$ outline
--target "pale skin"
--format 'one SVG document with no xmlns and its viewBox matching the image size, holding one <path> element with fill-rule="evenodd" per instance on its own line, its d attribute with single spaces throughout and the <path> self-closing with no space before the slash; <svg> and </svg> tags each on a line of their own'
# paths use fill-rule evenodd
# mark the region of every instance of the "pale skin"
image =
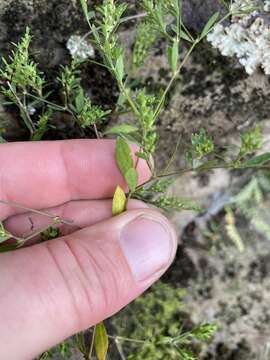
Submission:
<svg viewBox="0 0 270 360">
<path fill-rule="evenodd" d="M 61 238 L 40 244 L 36 244 L 8 253 L 0 254 L 0 359 L 17 360 L 29 360 L 75 333 L 88 328 L 109 317 L 140 295 L 164 273 L 172 262 L 176 251 L 177 241 L 173 227 L 163 215 L 138 201 L 131 201 L 127 211 L 118 217 L 111 217 L 111 199 L 117 184 L 125 188 L 124 182 L 117 168 L 114 158 L 114 141 L 73 140 L 58 142 L 12 143 L 0 144 L 0 200 L 18 203 L 32 209 L 42 209 L 66 219 L 72 220 L 74 225 L 63 225 Z M 41 215 L 29 213 L 9 205 L 0 205 L 0 220 L 4 221 L 5 227 L 15 235 L 22 236 L 33 229 L 38 229 L 49 224 L 51 220 Z M 144 161 L 140 160 L 138 166 L 140 183 L 147 181 L 151 175 L 149 169 Z"/>
</svg>

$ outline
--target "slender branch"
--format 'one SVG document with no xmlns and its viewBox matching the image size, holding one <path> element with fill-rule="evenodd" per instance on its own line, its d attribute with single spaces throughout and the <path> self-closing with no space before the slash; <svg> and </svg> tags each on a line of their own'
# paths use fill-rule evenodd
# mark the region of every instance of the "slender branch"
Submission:
<svg viewBox="0 0 270 360">
<path fill-rule="evenodd" d="M 20 209 L 33 213 L 44 216 L 48 217 L 55 220 L 55 219 L 59 219 L 60 223 L 68 225 L 73 225 L 73 221 L 72 221 L 61 219 L 57 215 L 51 214 L 47 212 L 26 207 L 15 202 L 11 202 L 2 200 L 0 200 L 0 204 L 6 205 Z"/>
<path fill-rule="evenodd" d="M 51 102 L 43 98 L 41 98 L 29 93 L 26 93 L 27 96 L 31 97 L 36 100 L 40 101 L 48 105 L 52 106 L 56 108 L 60 111 L 66 112 L 70 112 L 68 108 L 67 107 L 63 107 L 54 103 Z"/>
<path fill-rule="evenodd" d="M 61 222 L 54 221 L 49 225 L 41 229 L 34 232 L 28 236 L 24 238 L 22 238 L 14 237 L 15 241 L 16 239 L 18 243 L 18 248 L 22 247 L 29 241 L 33 239 L 39 235 L 46 231 L 51 227 L 56 225 L 60 223 Z"/>
<path fill-rule="evenodd" d="M 96 326 L 94 326 L 93 331 L 91 345 L 89 353 L 89 359 L 91 360 L 94 348 L 95 340 L 96 330 Z"/>
<path fill-rule="evenodd" d="M 24 121 L 29 130 L 31 134 L 32 135 L 35 131 L 35 127 L 29 114 L 26 107 L 21 101 L 14 90 L 10 82 L 8 80 L 7 84 L 10 90 L 15 98 L 17 102 L 17 104 L 20 109 L 21 110 Z"/>
<path fill-rule="evenodd" d="M 116 336 L 108 335 L 108 338 L 115 340 L 116 340 L 116 339 L 120 341 L 129 342 L 141 344 L 143 344 L 148 340 L 141 340 L 128 338 L 120 336 Z"/>
<path fill-rule="evenodd" d="M 96 124 L 93 125 L 93 126 L 95 134 L 97 139 L 101 139 L 101 135 L 98 130 Z"/>
<path fill-rule="evenodd" d="M 182 68 L 186 63 L 189 57 L 198 43 L 198 40 L 194 42 L 186 54 L 183 60 L 179 66 L 177 70 L 173 75 L 170 81 L 162 95 L 162 96 L 157 106 L 154 116 L 156 118 L 158 117 L 162 109 L 163 105 L 168 93 L 178 76 Z"/>
<path fill-rule="evenodd" d="M 166 174 L 173 162 L 175 158 L 181 142 L 181 135 L 178 140 L 173 153 L 167 165 L 162 173 L 163 175 Z"/>
<path fill-rule="evenodd" d="M 122 82 L 119 81 L 118 84 L 120 90 L 123 94 L 128 102 L 130 107 L 135 115 L 138 117 L 140 117 L 140 113 L 136 106 L 134 102 L 131 98 L 128 91 L 127 90 Z"/>
<path fill-rule="evenodd" d="M 122 24 L 126 22 L 142 18 L 145 18 L 147 15 L 147 13 L 145 12 L 137 14 L 130 16 L 124 17 L 121 19 L 120 20 L 120 24 Z M 93 34 L 93 30 L 91 28 L 91 23 L 90 25 L 88 21 L 88 24 L 91 30 L 89 31 L 81 38 L 81 42 L 83 42 L 86 38 L 92 34 Z M 97 26 L 97 30 L 99 30 L 101 29 L 100 25 L 98 28 Z"/>
<path fill-rule="evenodd" d="M 257 170 L 270 170 L 270 165 L 268 166 L 265 165 L 261 166 L 237 166 L 233 163 L 229 164 L 227 164 L 208 167 L 203 168 L 203 164 L 201 167 L 195 168 L 190 168 L 175 170 L 176 171 L 170 173 L 157 175 L 153 177 L 149 180 L 137 187 L 137 191 L 152 183 L 154 181 L 168 178 L 177 176 L 181 176 L 187 173 L 194 172 L 201 172 L 213 170 L 218 169 L 222 169 L 241 170 L 248 169 L 252 170 L 256 169 Z"/>
<path fill-rule="evenodd" d="M 120 344 L 118 339 L 116 337 L 115 342 L 116 346 L 121 359 L 122 360 L 126 360 L 126 358 L 123 352 L 123 350 L 121 344 Z"/>
</svg>

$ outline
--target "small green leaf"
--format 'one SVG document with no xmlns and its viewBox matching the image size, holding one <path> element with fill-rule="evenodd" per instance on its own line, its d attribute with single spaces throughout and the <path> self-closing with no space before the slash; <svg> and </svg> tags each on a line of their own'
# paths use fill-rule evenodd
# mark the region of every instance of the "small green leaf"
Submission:
<svg viewBox="0 0 270 360">
<path fill-rule="evenodd" d="M 126 210 L 126 206 L 127 200 L 126 195 L 122 188 L 119 186 L 118 185 L 114 194 L 112 206 L 112 215 L 115 216 L 116 216 L 122 213 Z"/>
<path fill-rule="evenodd" d="M 83 110 L 85 103 L 85 97 L 82 89 L 80 87 L 80 89 L 75 99 L 75 101 L 76 109 L 77 113 L 81 113 L 82 109 Z"/>
<path fill-rule="evenodd" d="M 118 80 L 121 81 L 123 80 L 125 71 L 124 66 L 124 59 L 123 54 L 120 54 L 120 55 L 117 59 L 115 67 L 115 69 L 117 77 Z"/>
<path fill-rule="evenodd" d="M 125 179 L 131 192 L 135 192 L 138 184 L 138 173 L 136 169 L 135 168 L 131 168 L 126 172 L 125 177 Z"/>
<path fill-rule="evenodd" d="M 100 36 L 98 32 L 98 29 L 97 28 L 93 23 L 92 28 L 92 32 L 96 43 L 99 44 L 101 43 Z"/>
<path fill-rule="evenodd" d="M 89 20 L 88 8 L 87 1 L 88 0 L 80 0 L 81 5 L 84 15 L 87 20 Z"/>
<path fill-rule="evenodd" d="M 15 244 L 9 244 L 0 246 L 0 253 L 3 253 L 15 250 L 18 248 L 17 244 L 13 243 Z"/>
<path fill-rule="evenodd" d="M 193 43 L 193 41 L 187 33 L 181 29 L 180 36 L 182 39 L 187 41 L 191 43 Z"/>
<path fill-rule="evenodd" d="M 133 126 L 133 125 L 126 124 L 123 124 L 115 126 L 108 130 L 103 134 L 108 135 L 115 135 L 128 134 L 136 132 L 139 130 L 138 127 Z"/>
<path fill-rule="evenodd" d="M 208 21 L 205 26 L 200 36 L 200 39 L 203 39 L 211 30 L 217 21 L 219 17 L 219 12 L 217 12 L 213 14 Z"/>
<path fill-rule="evenodd" d="M 179 53 L 179 44 L 177 40 L 175 39 L 172 46 L 168 50 L 168 60 L 171 68 L 174 74 L 177 70 L 177 68 Z"/>
<path fill-rule="evenodd" d="M 136 155 L 137 157 L 143 159 L 147 161 L 149 160 L 149 155 L 143 152 L 137 152 Z"/>
<path fill-rule="evenodd" d="M 246 167 L 259 166 L 263 165 L 268 162 L 270 161 L 270 152 L 268 152 L 254 157 L 254 158 L 248 160 L 241 164 L 240 167 Z"/>
<path fill-rule="evenodd" d="M 240 158 L 256 151 L 262 148 L 263 142 L 262 129 L 258 126 L 256 126 L 255 129 L 251 129 L 241 135 L 241 146 L 239 152 L 239 156 Z"/>
<path fill-rule="evenodd" d="M 7 231 L 4 227 L 3 223 L 1 221 L 0 224 L 0 244 L 3 243 L 8 240 L 12 238 L 13 236 L 8 232 Z"/>
<path fill-rule="evenodd" d="M 107 355 L 109 344 L 107 332 L 103 322 L 96 326 L 95 337 L 95 349 L 98 360 L 105 360 Z"/>
<path fill-rule="evenodd" d="M 134 166 L 131 149 L 126 141 L 119 137 L 117 140 L 116 145 L 115 156 L 118 167 L 124 177 L 126 176 L 125 175 L 129 169 L 134 167 Z"/>
</svg>

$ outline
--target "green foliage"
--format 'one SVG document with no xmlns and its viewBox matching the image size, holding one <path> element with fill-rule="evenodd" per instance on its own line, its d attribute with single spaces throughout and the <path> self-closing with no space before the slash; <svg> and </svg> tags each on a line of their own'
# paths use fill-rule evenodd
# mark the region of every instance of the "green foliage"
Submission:
<svg viewBox="0 0 270 360">
<path fill-rule="evenodd" d="M 135 192 L 138 182 L 138 174 L 134 164 L 131 149 L 128 144 L 125 140 L 119 137 L 116 143 L 115 156 L 118 167 L 121 173 L 125 179 L 128 186 L 131 192 L 131 193 Z"/>
<path fill-rule="evenodd" d="M 161 194 L 165 193 L 168 189 L 170 185 L 172 185 L 175 180 L 176 179 L 160 179 L 162 180 L 155 181 L 147 190 L 148 192 L 153 193 L 161 193 Z"/>
<path fill-rule="evenodd" d="M 264 172 L 259 172 L 258 174 L 254 175 L 250 181 L 240 190 L 238 194 L 233 197 L 231 206 L 233 210 L 236 210 L 248 220 L 252 228 L 256 231 L 264 236 L 270 240 L 270 228 L 268 218 L 268 212 L 265 206 L 264 201 L 268 198 L 270 190 L 270 178 L 268 173 Z"/>
<path fill-rule="evenodd" d="M 13 50 L 8 60 L 2 58 L 3 65 L 0 71 L 0 80 L 2 80 L 3 84 L 1 91 L 4 95 L 11 103 L 16 105 L 20 109 L 20 114 L 32 137 L 36 131 L 36 127 L 30 116 L 27 97 L 29 91 L 42 98 L 43 94 L 43 89 L 45 82 L 41 74 L 37 68 L 37 64 L 30 59 L 29 49 L 31 38 L 29 27 L 27 28 L 25 33 L 18 45 L 14 44 L 15 50 Z"/>
<path fill-rule="evenodd" d="M 41 74 L 37 69 L 37 65 L 30 59 L 29 52 L 29 47 L 31 39 L 30 30 L 31 29 L 27 28 L 25 34 L 19 44 L 14 44 L 15 48 L 10 56 L 8 61 L 3 58 L 4 67 L 0 71 L 0 76 L 6 81 L 12 84 L 12 86 L 20 91 L 26 91 L 30 89 L 35 91 L 38 95 L 42 96 L 42 89 L 44 85 L 44 80 Z M 13 97 L 8 89 L 6 94 L 9 94 L 12 101 Z"/>
<path fill-rule="evenodd" d="M 12 236 L 5 228 L 2 222 L 0 222 L 0 244 L 12 238 Z"/>
<path fill-rule="evenodd" d="M 43 137 L 44 135 L 47 131 L 49 126 L 49 122 L 51 115 L 51 111 L 47 111 L 46 113 L 42 114 L 39 118 L 38 122 L 37 122 L 35 131 L 32 136 L 31 140 L 34 141 L 40 141 Z"/>
<path fill-rule="evenodd" d="M 253 153 L 261 148 L 263 142 L 262 137 L 262 133 L 260 127 L 257 126 L 256 128 L 243 134 L 241 137 L 241 146 L 239 154 L 239 157 L 243 158 L 242 157 L 247 155 L 251 153 Z"/>
<path fill-rule="evenodd" d="M 153 45 L 157 38 L 157 33 L 150 23 L 146 21 L 144 21 L 138 26 L 133 52 L 133 64 L 135 68 L 139 68 L 144 65 L 146 59 L 149 55 L 150 49 L 152 45 Z"/>
<path fill-rule="evenodd" d="M 121 21 L 121 18 L 127 7 L 127 4 L 117 4 L 111 0 L 104 0 L 102 5 L 97 8 L 97 12 L 101 15 L 101 20 L 96 20 L 96 23 L 91 26 L 96 44 L 100 52 L 103 57 L 104 63 L 113 74 L 117 76 L 116 66 L 117 62 L 122 61 L 121 59 L 123 55 L 123 50 L 119 44 L 118 39 L 115 33 L 119 26 Z M 121 81 L 120 77 L 118 80 Z"/>
<path fill-rule="evenodd" d="M 138 113 L 142 135 L 142 146 L 143 152 L 148 160 L 150 155 L 155 151 L 158 138 L 156 127 L 156 117 L 155 113 L 156 105 L 158 102 L 158 98 L 152 95 L 148 95 L 144 89 L 138 92 L 136 98 L 136 102 L 138 109 L 139 115 Z"/>
<path fill-rule="evenodd" d="M 193 201 L 189 199 L 185 198 L 180 198 L 173 196 L 169 196 L 166 194 L 170 186 L 171 186 L 175 179 L 163 179 L 159 180 L 153 181 L 153 183 L 146 187 L 141 187 L 134 193 L 134 197 L 138 199 L 149 203 L 153 205 L 166 211 L 178 211 L 187 210 L 199 212 L 203 210 L 200 206 Z"/>
<path fill-rule="evenodd" d="M 103 323 L 101 323 L 97 325 L 95 331 L 95 349 L 98 360 L 106 360 L 106 358 L 108 350 L 109 345 L 107 332 L 105 327 Z"/>
<path fill-rule="evenodd" d="M 77 60 L 73 59 L 70 65 L 64 66 L 61 67 L 61 72 L 58 78 L 57 79 L 60 84 L 62 87 L 65 98 L 65 105 L 67 106 L 73 102 L 80 91 L 81 89 L 80 84 L 81 80 L 79 67 L 81 63 Z"/>
<path fill-rule="evenodd" d="M 157 207 L 161 208 L 167 211 L 172 211 L 172 210 L 176 211 L 187 210 L 201 212 L 202 208 L 191 200 L 189 199 L 178 198 L 176 197 L 161 196 L 157 198 L 158 199 L 152 201 L 151 203 Z"/>
<path fill-rule="evenodd" d="M 112 215 L 115 216 L 119 215 L 125 211 L 126 210 L 127 200 L 126 195 L 122 188 L 119 186 L 118 185 L 115 191 L 112 203 Z"/>
<path fill-rule="evenodd" d="M 177 68 L 179 56 L 179 45 L 177 39 L 175 39 L 172 46 L 168 48 L 168 61 L 170 66 L 173 73 L 174 75 L 177 71 Z"/>
<path fill-rule="evenodd" d="M 261 166 L 267 164 L 270 160 L 270 153 L 265 153 L 260 155 L 259 155 L 242 163 L 241 167 L 252 167 Z"/>
<path fill-rule="evenodd" d="M 41 241 L 46 241 L 54 239 L 59 237 L 60 235 L 60 229 L 52 226 L 49 227 L 49 228 L 41 233 Z"/>
<path fill-rule="evenodd" d="M 127 307 L 116 317 L 112 321 L 117 333 L 116 340 L 120 343 L 124 353 L 128 360 L 154 360 L 197 359 L 197 354 L 194 353 L 192 345 L 199 342 L 208 342 L 216 331 L 216 325 L 205 324 L 190 330 L 181 329 L 181 324 L 183 316 L 183 306 L 182 299 L 184 294 L 182 290 L 173 288 L 160 282 L 156 285 L 146 294 Z"/>
<path fill-rule="evenodd" d="M 85 128 L 90 127 L 94 125 L 98 125 L 102 123 L 103 122 L 105 117 L 111 112 L 109 111 L 103 111 L 101 107 L 96 105 L 92 105 L 91 100 L 84 97 L 82 97 L 82 103 L 76 103 L 77 118 L 78 122 L 82 128 Z"/>
<path fill-rule="evenodd" d="M 104 133 L 106 135 L 121 135 L 123 136 L 129 134 L 133 134 L 139 131 L 138 127 L 132 125 L 126 124 L 122 124 L 113 127 Z"/>
<path fill-rule="evenodd" d="M 58 355 L 59 356 L 63 359 L 67 359 L 71 358 L 72 354 L 71 350 L 71 346 L 72 346 L 70 341 L 66 341 L 53 348 L 52 350 L 45 352 L 39 356 L 37 360 L 49 360 L 53 358 Z"/>
<path fill-rule="evenodd" d="M 57 80 L 61 86 L 64 97 L 64 104 L 55 104 L 47 100 L 51 93 L 44 95 L 44 89 L 46 84 L 44 79 L 38 71 L 38 65 L 30 59 L 29 49 L 31 38 L 28 27 L 21 41 L 18 45 L 14 45 L 16 49 L 12 53 L 10 57 L 10 63 L 3 59 L 3 67 L 0 71 L 0 78 L 4 84 L 1 89 L 2 93 L 10 100 L 10 104 L 14 104 L 19 108 L 21 117 L 25 123 L 31 134 L 30 139 L 35 141 L 41 140 L 50 126 L 50 121 L 54 111 L 66 112 L 72 116 L 77 124 L 83 129 L 101 124 L 110 112 L 109 110 L 104 110 L 99 106 L 93 105 L 91 101 L 85 94 L 81 86 L 81 72 L 80 70 L 81 62 L 76 59 L 72 60 L 71 64 L 66 66 L 62 66 L 60 74 Z M 34 110 L 33 115 L 30 110 L 32 107 Z M 39 115 L 34 114 L 38 111 Z"/>
<path fill-rule="evenodd" d="M 219 12 L 216 12 L 210 17 L 201 33 L 200 38 L 201 39 L 205 38 L 208 34 L 213 28 L 217 21 L 219 17 Z"/>
<path fill-rule="evenodd" d="M 192 150 L 192 155 L 194 159 L 194 157 L 198 160 L 200 160 L 205 156 L 213 152 L 214 150 L 214 144 L 211 138 L 207 136 L 207 135 L 204 129 L 201 129 L 199 133 L 197 133 L 193 134 L 191 138 Z"/>
</svg>

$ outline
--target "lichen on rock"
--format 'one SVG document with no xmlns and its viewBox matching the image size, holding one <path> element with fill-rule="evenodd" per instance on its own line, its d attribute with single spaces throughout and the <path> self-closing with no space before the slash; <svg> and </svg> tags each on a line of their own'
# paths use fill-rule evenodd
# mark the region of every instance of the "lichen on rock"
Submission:
<svg viewBox="0 0 270 360">
<path fill-rule="evenodd" d="M 270 0 L 234 0 L 230 8 L 232 14 L 231 23 L 228 25 L 217 24 L 208 36 L 208 40 L 215 48 L 219 49 L 222 55 L 230 57 L 236 56 L 244 67 L 248 74 L 253 74 L 259 67 L 264 71 L 266 75 L 270 75 Z"/>
</svg>

